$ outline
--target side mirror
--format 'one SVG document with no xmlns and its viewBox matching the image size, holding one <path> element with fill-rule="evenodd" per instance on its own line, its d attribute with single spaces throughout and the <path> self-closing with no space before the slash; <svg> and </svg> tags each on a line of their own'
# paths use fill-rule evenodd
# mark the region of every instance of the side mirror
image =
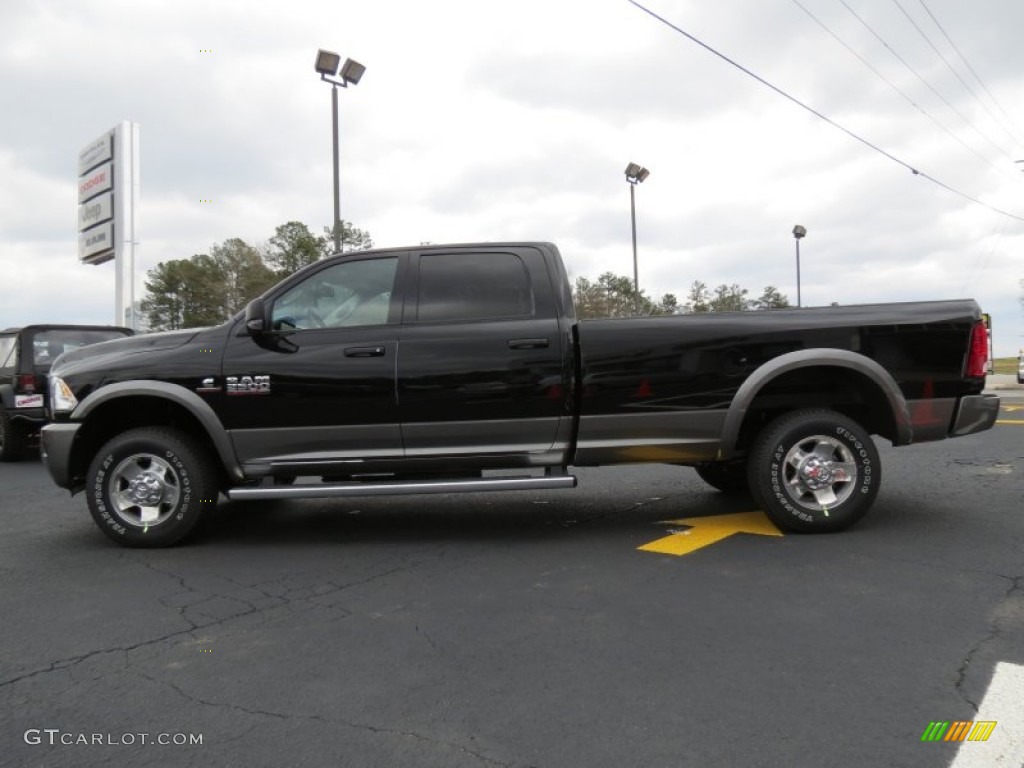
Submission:
<svg viewBox="0 0 1024 768">
<path fill-rule="evenodd" d="M 246 328 L 250 336 L 258 336 L 264 333 L 268 329 L 269 325 L 267 315 L 267 308 L 262 298 L 255 298 L 247 306 L 245 312 L 245 320 Z"/>
</svg>

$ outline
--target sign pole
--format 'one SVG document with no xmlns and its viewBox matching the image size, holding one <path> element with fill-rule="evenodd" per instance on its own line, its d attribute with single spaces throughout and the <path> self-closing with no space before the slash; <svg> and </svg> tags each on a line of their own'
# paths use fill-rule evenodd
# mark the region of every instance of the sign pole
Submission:
<svg viewBox="0 0 1024 768">
<path fill-rule="evenodd" d="M 133 122 L 124 121 L 79 151 L 78 163 L 79 210 L 78 214 L 79 258 L 82 263 L 96 265 L 115 260 L 115 324 L 136 329 L 138 325 L 135 310 L 135 247 L 138 242 L 136 215 L 139 197 L 139 125 Z"/>
</svg>

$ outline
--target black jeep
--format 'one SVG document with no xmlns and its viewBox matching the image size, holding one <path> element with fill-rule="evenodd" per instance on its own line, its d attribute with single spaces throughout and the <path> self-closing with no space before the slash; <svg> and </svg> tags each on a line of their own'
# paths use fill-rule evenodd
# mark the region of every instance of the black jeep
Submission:
<svg viewBox="0 0 1024 768">
<path fill-rule="evenodd" d="M 61 353 L 84 346 L 132 335 L 133 331 L 127 328 L 110 326 L 66 325 L 52 325 L 48 324 L 10 328 L 0 331 L 0 461 L 16 461 L 24 455 L 30 440 L 36 437 L 40 429 L 46 422 L 47 393 L 46 378 L 52 364 Z"/>
</svg>

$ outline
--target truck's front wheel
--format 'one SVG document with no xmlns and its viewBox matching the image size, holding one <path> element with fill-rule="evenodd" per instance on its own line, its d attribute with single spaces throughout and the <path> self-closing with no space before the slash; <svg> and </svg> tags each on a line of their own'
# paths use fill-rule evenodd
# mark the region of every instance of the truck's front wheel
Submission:
<svg viewBox="0 0 1024 768">
<path fill-rule="evenodd" d="M 162 428 L 139 428 L 115 436 L 102 447 L 89 468 L 87 480 L 88 505 L 94 519 L 104 533 L 119 544 L 130 547 L 164 547 L 177 543 L 191 531 L 198 521 L 202 510 L 215 505 L 218 492 L 213 468 L 206 451 L 191 437 L 177 430 Z"/>
<path fill-rule="evenodd" d="M 751 491 L 769 518 L 781 528 L 801 532 L 829 532 L 842 530 L 854 524 L 867 513 L 877 494 L 881 477 L 880 460 L 876 446 L 868 433 L 854 421 L 834 411 L 822 409 L 806 409 L 785 414 L 767 425 L 756 440 L 748 460 L 748 477 Z"/>
</svg>

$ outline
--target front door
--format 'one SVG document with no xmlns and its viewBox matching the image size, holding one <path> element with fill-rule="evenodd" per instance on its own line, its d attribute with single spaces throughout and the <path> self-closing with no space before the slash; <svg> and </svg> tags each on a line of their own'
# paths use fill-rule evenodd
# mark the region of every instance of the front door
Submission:
<svg viewBox="0 0 1024 768">
<path fill-rule="evenodd" d="M 240 321 L 228 344 L 223 363 L 223 419 L 242 465 L 280 473 L 348 473 L 375 461 L 401 458 L 403 451 L 395 393 L 397 331 L 400 307 L 395 291 L 399 257 L 392 255 L 330 262 L 270 297 L 272 330 L 254 339 Z"/>
</svg>

